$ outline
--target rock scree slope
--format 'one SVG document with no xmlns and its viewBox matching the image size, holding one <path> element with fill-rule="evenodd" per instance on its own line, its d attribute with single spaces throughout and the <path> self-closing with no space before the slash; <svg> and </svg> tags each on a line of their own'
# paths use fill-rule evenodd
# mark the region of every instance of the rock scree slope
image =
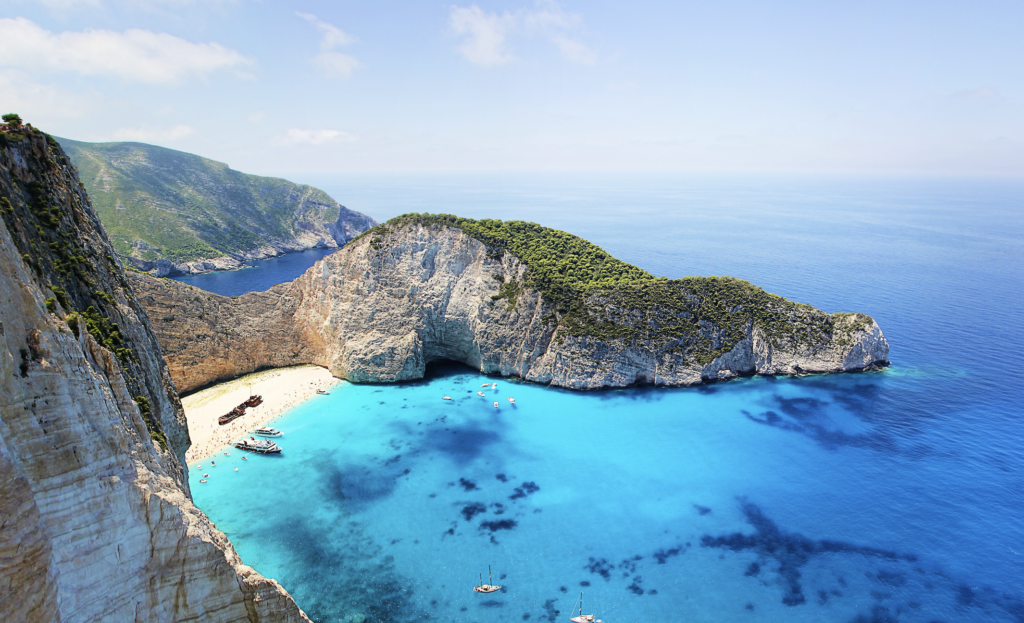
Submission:
<svg viewBox="0 0 1024 623">
<path fill-rule="evenodd" d="M 326 257 L 293 282 L 231 299 L 168 280 L 129 275 L 152 320 L 178 390 L 188 391 L 265 367 L 310 363 L 324 366 L 337 376 L 356 382 L 392 382 L 422 378 L 428 362 L 443 359 L 461 362 L 483 372 L 575 389 L 613 388 L 637 384 L 683 386 L 753 374 L 784 375 L 872 370 L 888 364 L 889 345 L 872 317 L 857 313 L 828 313 L 766 292 L 744 281 L 726 277 L 659 278 L 612 257 L 597 246 L 567 233 L 520 221 L 472 220 L 446 215 L 412 214 L 398 217 L 363 234 L 339 252 Z"/>
<path fill-rule="evenodd" d="M 13 121 L 0 129 L 0 443 L 0 622 L 182 621 L 295 622 L 309 621 L 281 585 L 244 565 L 226 537 L 192 503 L 183 459 L 189 440 L 179 399 L 146 314 L 135 296 L 69 159 L 54 138 Z"/>
<path fill-rule="evenodd" d="M 241 173 L 219 162 L 176 150 L 135 142 L 88 143 L 59 138 L 59 142 L 77 168 L 115 250 L 135 267 L 161 276 L 241 268 L 246 261 L 270 258 L 289 252 L 315 248 L 337 248 L 377 223 L 370 217 L 345 208 L 321 190 L 285 180 Z"/>
</svg>

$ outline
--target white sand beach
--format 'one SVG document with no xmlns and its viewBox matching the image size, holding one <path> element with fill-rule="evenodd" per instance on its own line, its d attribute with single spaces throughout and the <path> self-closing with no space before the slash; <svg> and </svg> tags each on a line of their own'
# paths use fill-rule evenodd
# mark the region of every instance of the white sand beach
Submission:
<svg viewBox="0 0 1024 623">
<path fill-rule="evenodd" d="M 192 444 L 186 454 L 186 461 L 192 462 L 212 455 L 220 449 L 296 405 L 315 395 L 318 389 L 327 390 L 340 381 L 323 368 L 312 365 L 299 366 L 261 371 L 204 389 L 181 399 Z M 257 407 L 246 409 L 245 415 L 224 426 L 218 424 L 217 419 L 248 399 L 250 395 L 261 395 L 264 401 Z"/>
</svg>

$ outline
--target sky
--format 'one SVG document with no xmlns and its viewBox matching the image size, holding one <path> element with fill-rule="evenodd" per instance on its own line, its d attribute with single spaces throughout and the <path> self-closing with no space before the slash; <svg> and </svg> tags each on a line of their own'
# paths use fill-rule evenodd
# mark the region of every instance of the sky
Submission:
<svg viewBox="0 0 1024 623">
<path fill-rule="evenodd" d="M 141 141 L 196 153 L 250 173 L 288 177 L 367 171 L 735 171 L 1024 176 L 1024 5 L 1019 0 L 810 2 L 546 0 L 460 1 L 86 0 L 0 0 L 0 107 L 57 136 L 88 141 Z"/>
</svg>

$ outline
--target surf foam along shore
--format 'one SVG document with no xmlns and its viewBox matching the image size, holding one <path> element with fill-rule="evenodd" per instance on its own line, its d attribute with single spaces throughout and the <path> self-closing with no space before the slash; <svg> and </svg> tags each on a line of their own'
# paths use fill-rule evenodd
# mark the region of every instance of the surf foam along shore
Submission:
<svg viewBox="0 0 1024 623">
<path fill-rule="evenodd" d="M 186 454 L 186 460 L 190 463 L 209 457 L 238 438 L 250 434 L 252 430 L 264 425 L 293 407 L 317 395 L 317 390 L 327 390 L 340 381 L 323 368 L 311 364 L 261 371 L 209 387 L 181 399 L 192 444 Z M 218 425 L 218 418 L 248 399 L 252 395 L 261 395 L 264 401 L 258 406 L 247 408 L 244 415 L 226 425 Z"/>
</svg>

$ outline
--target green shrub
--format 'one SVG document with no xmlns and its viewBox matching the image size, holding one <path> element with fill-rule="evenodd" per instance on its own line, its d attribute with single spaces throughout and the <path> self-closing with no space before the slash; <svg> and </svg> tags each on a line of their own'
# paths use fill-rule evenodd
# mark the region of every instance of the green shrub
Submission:
<svg viewBox="0 0 1024 623">
<path fill-rule="evenodd" d="M 56 307 L 57 301 L 55 297 L 50 297 L 44 300 L 47 309 L 51 314 L 56 313 Z"/>
<path fill-rule="evenodd" d="M 80 337 L 79 319 L 79 315 L 77 312 L 73 312 L 66 316 L 65 321 L 76 337 Z"/>
<path fill-rule="evenodd" d="M 527 268 L 521 281 L 508 281 L 500 273 L 491 276 L 502 285 L 492 300 L 508 299 L 512 308 L 524 287 L 537 290 L 552 309 L 542 319 L 559 324 L 560 335 L 595 337 L 605 340 L 643 340 L 655 344 L 676 341 L 686 354 L 704 366 L 731 349 L 756 326 L 772 345 L 810 346 L 830 340 L 835 321 L 827 313 L 767 292 L 743 280 L 726 277 L 689 277 L 682 279 L 657 278 L 645 271 L 615 258 L 597 246 L 572 234 L 521 221 L 475 220 L 449 215 L 415 214 L 402 215 L 368 231 L 371 249 L 383 249 L 391 235 L 406 226 L 452 227 L 481 242 L 490 258 L 501 259 L 507 253 L 519 259 Z"/>
</svg>

